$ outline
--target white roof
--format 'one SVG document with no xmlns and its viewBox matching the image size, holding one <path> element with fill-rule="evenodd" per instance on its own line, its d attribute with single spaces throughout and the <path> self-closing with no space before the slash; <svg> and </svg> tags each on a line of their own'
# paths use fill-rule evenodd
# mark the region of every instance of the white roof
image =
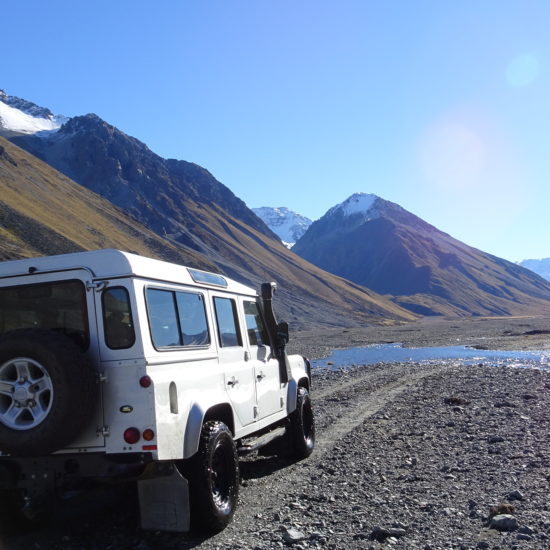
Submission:
<svg viewBox="0 0 550 550">
<path fill-rule="evenodd" d="M 223 276 L 167 262 L 149 258 L 113 249 L 90 251 L 67 254 L 0 262 L 0 278 L 21 275 L 27 275 L 32 272 L 38 273 L 84 268 L 91 272 L 95 279 L 134 276 L 189 285 L 222 289 L 241 294 L 256 295 L 255 290 Z M 217 278 L 221 277 L 227 282 L 227 286 L 196 282 L 190 274 L 190 273 L 211 275 Z"/>
</svg>

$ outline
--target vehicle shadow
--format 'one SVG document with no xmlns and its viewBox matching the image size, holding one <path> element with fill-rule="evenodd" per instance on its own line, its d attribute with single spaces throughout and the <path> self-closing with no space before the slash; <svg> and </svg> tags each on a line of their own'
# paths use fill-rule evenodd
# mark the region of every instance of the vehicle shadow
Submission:
<svg viewBox="0 0 550 550">
<path fill-rule="evenodd" d="M 139 508 L 135 483 L 126 485 L 100 486 L 68 499 L 58 499 L 51 511 L 51 517 L 36 525 L 18 520 L 13 511 L 7 508 L 7 501 L 0 508 L 0 550 L 28 550 L 29 548 L 75 550 L 102 550 L 106 548 L 156 548 L 184 550 L 198 547 L 213 536 L 194 532 L 178 533 L 141 530 Z M 255 452 L 240 458 L 239 465 L 244 492 L 248 481 L 266 477 L 297 462 L 293 459 L 285 456 L 259 456 Z"/>
<path fill-rule="evenodd" d="M 257 455 L 253 455 L 242 457 L 239 462 L 241 480 L 245 481 L 253 479 L 259 479 L 271 475 L 276 472 L 284 469 L 298 461 L 290 456 L 290 453 L 284 453 L 284 454 L 268 456 Z"/>
</svg>

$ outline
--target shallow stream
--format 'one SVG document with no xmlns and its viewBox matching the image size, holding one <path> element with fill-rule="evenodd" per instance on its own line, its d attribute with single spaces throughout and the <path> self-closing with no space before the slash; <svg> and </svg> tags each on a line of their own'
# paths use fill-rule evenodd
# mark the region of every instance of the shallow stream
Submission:
<svg viewBox="0 0 550 550">
<path fill-rule="evenodd" d="M 405 348 L 399 343 L 392 344 L 381 344 L 362 347 L 334 350 L 329 357 L 312 361 L 312 367 L 329 367 L 334 369 L 354 365 L 371 365 L 379 363 L 406 362 L 421 362 L 437 360 L 456 360 L 466 364 L 476 364 L 480 363 L 493 365 L 536 368 L 550 370 L 550 350 L 536 351 L 507 351 L 481 350 L 461 346 L 439 347 Z"/>
</svg>

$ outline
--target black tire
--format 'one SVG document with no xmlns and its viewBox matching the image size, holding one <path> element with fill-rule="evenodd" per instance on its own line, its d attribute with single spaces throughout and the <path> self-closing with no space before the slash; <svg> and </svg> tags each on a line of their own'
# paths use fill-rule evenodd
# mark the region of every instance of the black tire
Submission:
<svg viewBox="0 0 550 550">
<path fill-rule="evenodd" d="M 198 452 L 190 460 L 186 470 L 190 487 L 191 521 L 194 529 L 206 532 L 213 533 L 223 530 L 231 521 L 237 505 L 239 486 L 239 467 L 236 446 L 230 430 L 222 421 L 207 421 L 202 429 Z"/>
<path fill-rule="evenodd" d="M 292 442 L 292 453 L 295 458 L 300 459 L 307 458 L 312 454 L 315 444 L 315 427 L 311 401 L 308 390 L 303 387 L 299 387 L 297 397 L 297 408 L 290 416 L 289 434 Z"/>
<path fill-rule="evenodd" d="M 98 389 L 95 371 L 81 349 L 68 337 L 54 331 L 39 329 L 23 329 L 4 334 L 0 340 L 0 450 L 15 456 L 40 456 L 49 454 L 70 444 L 89 421 L 95 406 Z M 30 374 L 25 382 L 25 377 L 18 378 L 23 371 Z"/>
</svg>

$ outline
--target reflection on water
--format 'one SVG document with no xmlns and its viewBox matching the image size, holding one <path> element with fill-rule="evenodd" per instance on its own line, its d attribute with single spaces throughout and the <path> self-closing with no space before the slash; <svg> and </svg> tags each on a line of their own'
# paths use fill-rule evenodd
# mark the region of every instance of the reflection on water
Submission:
<svg viewBox="0 0 550 550">
<path fill-rule="evenodd" d="M 435 360 L 457 360 L 464 364 L 475 364 L 480 363 L 494 365 L 539 368 L 550 371 L 550 350 L 544 351 L 504 351 L 482 350 L 458 346 L 444 347 L 405 348 L 400 344 L 380 344 L 364 347 L 334 350 L 330 356 L 326 358 L 312 361 L 314 367 L 328 367 L 336 368 L 354 365 L 371 365 L 386 362 L 419 362 Z"/>
</svg>

